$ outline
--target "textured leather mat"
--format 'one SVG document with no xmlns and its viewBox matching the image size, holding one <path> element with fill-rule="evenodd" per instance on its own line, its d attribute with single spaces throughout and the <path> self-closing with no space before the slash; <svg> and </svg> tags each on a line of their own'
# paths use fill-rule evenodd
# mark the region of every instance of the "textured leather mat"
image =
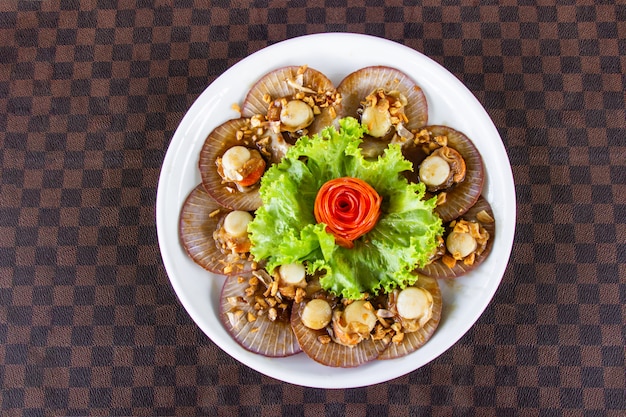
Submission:
<svg viewBox="0 0 626 417">
<path fill-rule="evenodd" d="M 0 408 L 5 416 L 83 415 L 402 416 L 619 416 L 626 410 L 624 360 L 626 301 L 626 6 L 612 1 L 442 1 L 349 1 L 220 1 L 164 0 L 22 1 L 0 1 L 0 278 Z M 367 33 L 403 43 L 437 60 L 467 85 L 491 115 L 502 136 L 512 164 L 518 201 L 518 223 L 511 261 L 495 298 L 473 328 L 445 354 L 415 372 L 384 384 L 358 389 L 324 390 L 299 387 L 273 380 L 236 362 L 200 332 L 176 299 L 160 259 L 154 218 L 156 188 L 162 160 L 174 131 L 192 102 L 214 78 L 247 55 L 273 43 L 299 35 L 332 31 Z"/>
</svg>

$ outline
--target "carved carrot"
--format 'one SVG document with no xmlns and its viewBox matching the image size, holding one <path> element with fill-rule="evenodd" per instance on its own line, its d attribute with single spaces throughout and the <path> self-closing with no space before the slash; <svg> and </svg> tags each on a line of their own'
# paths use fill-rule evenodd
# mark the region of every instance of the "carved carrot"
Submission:
<svg viewBox="0 0 626 417">
<path fill-rule="evenodd" d="M 327 224 L 327 230 L 335 236 L 337 244 L 347 248 L 352 248 L 354 240 L 367 233 L 375 226 L 380 214 L 380 207 L 382 198 L 371 185 L 361 179 L 349 177 L 343 177 L 331 180 L 323 184 L 317 195 L 314 206 L 314 214 L 317 222 Z"/>
</svg>

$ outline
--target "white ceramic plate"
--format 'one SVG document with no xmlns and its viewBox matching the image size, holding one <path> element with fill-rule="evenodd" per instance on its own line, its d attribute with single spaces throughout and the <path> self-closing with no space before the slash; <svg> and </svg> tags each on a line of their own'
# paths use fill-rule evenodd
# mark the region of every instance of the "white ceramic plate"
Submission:
<svg viewBox="0 0 626 417">
<path fill-rule="evenodd" d="M 384 382 L 416 370 L 442 354 L 463 336 L 479 317 L 492 298 L 501 280 L 508 262 L 513 242 L 516 208 L 513 178 L 509 161 L 499 134 L 485 110 L 468 89 L 446 69 L 424 55 L 397 43 L 375 37 L 342 33 L 329 33 L 299 37 L 278 43 L 252 54 L 229 69 L 206 88 L 187 112 L 172 139 L 163 164 L 158 187 L 156 210 L 158 237 L 164 264 L 176 294 L 191 317 L 208 337 L 223 350 L 242 363 L 264 374 L 283 381 L 304 386 L 326 388 L 345 388 L 363 386 Z M 180 209 L 188 193 L 201 181 L 197 166 L 200 150 L 206 137 L 217 125 L 240 115 L 231 109 L 232 104 L 241 104 L 246 93 L 256 80 L 269 71 L 283 66 L 304 64 L 325 73 L 336 85 L 353 70 L 372 65 L 385 65 L 394 67 L 410 75 L 424 89 L 429 105 L 429 123 L 447 125 L 463 132 L 471 138 L 481 153 L 486 166 L 487 177 L 483 194 L 492 205 L 497 227 L 493 252 L 482 265 L 465 277 L 441 282 L 444 306 L 440 325 L 430 341 L 419 350 L 405 357 L 389 361 L 376 361 L 354 369 L 331 368 L 317 364 L 303 353 L 287 358 L 267 358 L 244 350 L 227 333 L 218 319 L 218 299 L 223 278 L 210 274 L 194 263 L 186 254 L 179 241 L 177 228 Z"/>
</svg>

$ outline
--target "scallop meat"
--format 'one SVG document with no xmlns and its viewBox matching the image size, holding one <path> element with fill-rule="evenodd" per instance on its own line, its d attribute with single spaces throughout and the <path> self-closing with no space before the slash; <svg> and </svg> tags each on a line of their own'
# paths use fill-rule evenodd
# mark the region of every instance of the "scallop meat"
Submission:
<svg viewBox="0 0 626 417">
<path fill-rule="evenodd" d="M 262 120 L 276 132 L 280 132 L 291 144 L 301 136 L 315 134 L 333 123 L 336 118 L 336 106 L 341 101 L 331 80 L 321 72 L 307 66 L 287 66 L 272 71 L 260 78 L 249 91 L 244 100 L 241 110 L 242 116 L 251 118 L 262 116 Z"/>
<path fill-rule="evenodd" d="M 279 299 L 265 294 L 267 290 L 262 280 L 257 277 L 254 272 L 242 275 L 228 277 L 225 281 L 222 289 L 220 307 L 220 318 L 225 328 L 237 343 L 247 350 L 268 357 L 285 357 L 301 352 L 299 345 L 290 323 L 291 303 L 284 303 Z"/>
<path fill-rule="evenodd" d="M 251 211 L 257 209 L 262 203 L 259 193 L 259 183 L 244 187 L 239 185 L 234 181 L 230 181 L 220 175 L 219 162 L 226 152 L 233 147 L 240 146 L 250 150 L 257 150 L 266 162 L 270 159 L 259 148 L 257 142 L 260 137 L 255 137 L 251 132 L 249 119 L 241 118 L 230 120 L 217 127 L 209 134 L 204 143 L 200 153 L 198 165 L 204 187 L 211 196 L 222 205 L 231 209 Z"/>
<path fill-rule="evenodd" d="M 446 247 L 445 253 L 440 257 L 423 268 L 416 270 L 420 273 L 431 277 L 440 279 L 445 278 L 456 278 L 464 275 L 476 268 L 487 258 L 492 249 L 495 236 L 496 228 L 495 220 L 491 206 L 485 198 L 481 196 L 473 207 L 452 223 L 455 224 L 462 220 L 480 225 L 482 236 L 487 238 L 484 243 L 479 241 L 475 255 L 471 258 L 471 262 L 462 260 L 452 260 L 451 255 Z M 454 228 L 449 222 L 446 226 L 446 231 L 444 235 L 444 243 L 449 235 Z"/>
<path fill-rule="evenodd" d="M 367 107 L 366 103 L 372 104 L 368 97 L 378 91 L 388 95 L 391 102 L 391 112 L 399 111 L 402 115 L 392 114 L 400 118 L 401 126 L 399 132 L 397 123 L 393 123 L 394 129 L 389 126 L 390 120 L 379 123 L 384 125 L 381 129 L 388 133 L 375 135 L 380 139 L 390 140 L 396 134 L 404 137 L 411 136 L 411 131 L 425 126 L 428 121 L 428 107 L 426 97 L 420 86 L 406 74 L 397 69 L 384 66 L 371 66 L 354 71 L 343 79 L 338 86 L 337 90 L 341 96 L 340 117 L 345 117 L 349 116 L 357 118 L 363 122 L 364 112 L 364 107 Z M 374 98 L 377 103 L 382 100 Z M 399 107 L 395 111 L 393 107 Z M 369 127 L 373 130 L 370 122 Z M 377 116 L 372 119 L 379 119 Z"/>
<path fill-rule="evenodd" d="M 185 250 L 194 262 L 211 272 L 222 275 L 236 274 L 251 271 L 256 263 L 249 261 L 249 254 L 238 254 L 223 250 L 215 240 L 214 235 L 225 217 L 231 210 L 222 206 L 214 200 L 200 184 L 193 189 L 183 204 L 179 220 L 179 238 Z"/>
<path fill-rule="evenodd" d="M 393 339 L 389 346 L 379 357 L 379 359 L 393 359 L 407 355 L 415 351 L 425 344 L 431 337 L 437 328 L 441 319 L 442 303 L 442 298 L 439 285 L 436 279 L 421 275 L 413 286 L 428 291 L 432 297 L 432 307 L 430 319 L 425 324 L 421 325 L 416 329 L 411 329 L 414 331 L 403 332 L 402 337 L 397 340 Z M 387 306 L 393 310 L 395 306 Z"/>
<path fill-rule="evenodd" d="M 449 127 L 440 125 L 426 126 L 417 134 L 413 140 L 403 145 L 402 149 L 405 157 L 414 164 L 414 170 L 404 173 L 410 182 L 421 182 L 419 175 L 421 164 L 426 160 L 430 153 L 444 147 L 450 148 L 462 157 L 464 173 L 463 179 L 459 182 L 451 185 L 447 188 L 438 190 L 434 192 L 427 192 L 427 197 L 438 196 L 438 203 L 435 210 L 444 222 L 448 222 L 462 215 L 474 205 L 482 193 L 485 176 L 484 166 L 481 155 L 473 143 L 465 134 Z"/>
<path fill-rule="evenodd" d="M 293 304 L 291 322 L 293 330 L 303 351 L 313 360 L 326 366 L 335 367 L 350 368 L 359 366 L 374 360 L 386 349 L 390 342 L 390 338 L 384 338 L 379 340 L 375 340 L 371 337 L 364 340 L 353 346 L 349 346 L 335 342 L 332 336 L 331 324 L 320 329 L 313 329 L 305 325 L 303 321 L 303 314 L 308 300 Z"/>
</svg>

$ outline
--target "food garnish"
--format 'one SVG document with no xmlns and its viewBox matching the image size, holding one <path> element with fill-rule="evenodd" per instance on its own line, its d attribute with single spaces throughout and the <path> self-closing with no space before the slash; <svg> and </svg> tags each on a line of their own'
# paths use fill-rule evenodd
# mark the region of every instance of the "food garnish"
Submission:
<svg viewBox="0 0 626 417">
<path fill-rule="evenodd" d="M 435 199 L 424 200 L 425 185 L 410 183 L 402 176 L 403 171 L 412 169 L 411 163 L 404 158 L 398 145 L 390 145 L 383 155 L 374 161 L 366 160 L 358 147 L 365 130 L 355 118 L 345 118 L 339 121 L 340 130 L 330 126 L 314 137 L 303 137 L 287 153 L 283 161 L 269 168 L 261 181 L 260 193 L 263 203 L 248 228 L 252 245 L 251 252 L 257 260 L 267 261 L 267 269 L 271 271 L 283 264 L 302 263 L 307 265 L 309 273 L 321 272 L 320 284 L 326 290 L 350 299 L 360 299 L 363 293 L 387 292 L 398 286 L 403 287 L 413 283 L 418 279 L 412 272 L 416 267 L 425 265 L 437 244 L 437 236 L 442 234 L 441 219 L 434 213 Z M 333 234 L 327 230 L 327 225 L 316 221 L 314 214 L 315 201 L 319 191 L 328 181 L 344 177 L 357 178 L 369 184 L 382 198 L 380 215 L 374 227 L 354 241 L 351 248 L 340 246 Z"/>
<path fill-rule="evenodd" d="M 368 232 L 375 226 L 380 214 L 380 207 L 382 199 L 373 187 L 366 182 L 357 178 L 343 177 L 330 180 L 323 184 L 317 194 L 314 205 L 314 214 L 317 222 L 326 224 L 327 230 L 333 234 L 338 244 L 346 248 L 352 248 L 354 240 Z"/>
</svg>

